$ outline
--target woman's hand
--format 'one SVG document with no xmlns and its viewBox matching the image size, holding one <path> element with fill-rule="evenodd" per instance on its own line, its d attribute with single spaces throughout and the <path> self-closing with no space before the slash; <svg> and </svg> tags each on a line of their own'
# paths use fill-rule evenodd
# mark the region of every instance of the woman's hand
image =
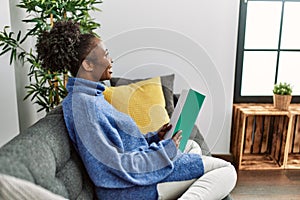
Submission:
<svg viewBox="0 0 300 200">
<path fill-rule="evenodd" d="M 175 144 L 178 149 L 179 147 L 182 136 L 181 133 L 182 135 L 182 130 L 180 130 L 176 132 L 172 137 L 172 139 Z"/>
<path fill-rule="evenodd" d="M 168 123 L 164 124 L 157 132 L 158 136 L 160 140 L 163 140 L 165 135 L 172 127 L 172 125 Z"/>
</svg>

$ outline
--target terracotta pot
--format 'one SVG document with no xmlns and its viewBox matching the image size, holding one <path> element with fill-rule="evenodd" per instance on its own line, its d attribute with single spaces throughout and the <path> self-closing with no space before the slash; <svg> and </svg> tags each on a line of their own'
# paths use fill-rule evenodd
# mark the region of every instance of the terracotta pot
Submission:
<svg viewBox="0 0 300 200">
<path fill-rule="evenodd" d="M 275 94 L 274 93 L 273 98 L 274 107 L 281 110 L 288 110 L 292 97 L 291 95 L 281 95 Z"/>
</svg>

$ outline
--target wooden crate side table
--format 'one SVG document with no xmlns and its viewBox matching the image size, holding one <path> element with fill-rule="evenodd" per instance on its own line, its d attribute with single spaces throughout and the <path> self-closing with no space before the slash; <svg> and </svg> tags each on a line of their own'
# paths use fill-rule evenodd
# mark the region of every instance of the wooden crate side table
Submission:
<svg viewBox="0 0 300 200">
<path fill-rule="evenodd" d="M 288 145 L 285 146 L 283 164 L 285 169 L 300 169 L 300 108 L 296 109 L 290 110 L 290 119 L 289 123 L 287 136 L 286 140 Z"/>
<path fill-rule="evenodd" d="M 300 104 L 292 104 L 289 109 L 289 111 L 284 111 L 273 108 L 273 104 L 234 104 L 233 109 L 231 144 L 231 150 L 235 164 L 238 169 L 273 169 L 290 168 L 288 156 L 289 157 L 290 148 L 292 131 L 296 129 L 294 128 L 295 117 L 300 115 Z M 262 124 L 256 129 L 257 125 L 255 123 Z M 246 127 L 251 125 L 253 129 Z"/>
</svg>

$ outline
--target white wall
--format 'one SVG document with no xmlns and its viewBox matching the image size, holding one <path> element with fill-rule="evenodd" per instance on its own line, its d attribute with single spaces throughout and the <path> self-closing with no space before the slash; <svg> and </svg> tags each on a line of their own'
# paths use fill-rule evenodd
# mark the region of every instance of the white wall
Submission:
<svg viewBox="0 0 300 200">
<path fill-rule="evenodd" d="M 0 57 L 0 89 L 1 93 L 0 100 L 0 140 L 0 147 L 11 139 L 19 133 L 18 114 L 17 109 L 16 90 L 14 70 L 14 67 L 9 65 L 9 55 Z M 10 25 L 9 0 L 2 2 L 2 6 L 0 8 L 1 15 L 0 26 L 2 32 L 4 25 Z"/>
<path fill-rule="evenodd" d="M 14 62 L 11 67 L 9 64 L 9 55 L 0 57 L 0 65 L 1 63 L 0 72 L 0 85 L 2 94 L 1 95 L 1 101 L 0 109 L 1 107 L 0 122 L 1 126 L 0 139 L 0 147 L 2 145 L 34 123 L 46 114 L 42 112 L 37 114 L 38 107 L 35 105 L 28 99 L 24 102 L 24 98 L 26 95 L 26 91 L 25 87 L 28 83 L 29 80 L 27 75 L 29 66 L 24 66 L 17 62 Z M 21 1 L 17 0 L 4 0 L 0 8 L 1 14 L 0 28 L 2 31 L 4 26 L 10 26 L 12 31 L 16 33 L 20 30 L 24 33 L 29 26 L 22 22 L 22 21 L 27 15 L 24 10 L 15 6 Z M 22 47 L 26 49 L 34 46 L 34 40 L 29 40 Z"/>
<path fill-rule="evenodd" d="M 204 135 L 213 153 L 229 153 L 234 74 L 239 0 L 190 0 L 186 1 L 172 0 L 117 0 L 106 0 L 99 6 L 103 11 L 94 15 L 96 19 L 103 27 L 99 30 L 99 34 L 105 42 L 115 60 L 114 67 L 114 76 L 124 76 L 134 78 L 176 73 L 175 92 L 180 92 L 182 88 L 192 87 L 206 94 L 207 98 L 198 120 L 197 124 Z M 6 67 L 8 58 L 1 57 L 0 61 L 7 71 L 1 73 L 1 81 L 8 80 L 1 84 L 2 94 L 10 99 L 2 102 L 9 102 L 13 105 L 2 103 L 1 106 L 9 111 L 1 112 L 1 143 L 4 134 L 9 131 L 2 131 L 4 125 L 9 127 L 10 131 L 16 133 L 18 129 L 13 129 L 18 122 L 16 118 L 16 106 L 13 75 L 13 68 Z M 36 110 L 29 101 L 22 101 L 25 94 L 24 87 L 27 83 L 26 69 L 16 65 L 16 81 L 18 109 L 21 130 L 35 122 L 42 115 L 36 114 Z M 11 5 L 12 30 L 27 29 L 21 21 L 26 15 L 14 6 L 19 0 L 5 0 L 0 8 L 2 15 L 8 19 L 1 18 L 1 23 L 9 24 L 9 12 L 7 5 Z M 12 117 L 8 117 L 6 113 L 14 113 Z M 35 45 L 29 42 L 28 46 Z"/>
<path fill-rule="evenodd" d="M 25 88 L 29 83 L 29 79 L 27 75 L 29 70 L 29 65 L 27 64 L 23 65 L 18 62 L 14 62 L 15 75 L 16 79 L 17 99 L 20 132 L 21 132 L 30 126 L 46 114 L 42 112 L 40 113 L 36 113 L 39 108 L 30 101 L 30 98 L 24 100 L 24 97 L 28 94 Z M 15 5 L 19 4 L 20 0 L 9 0 L 10 10 L 11 16 L 11 27 L 14 32 L 18 33 L 19 30 L 21 30 L 24 36 L 28 28 L 30 28 L 30 24 L 27 24 L 21 21 L 28 16 L 24 9 L 18 7 Z M 35 40 L 32 38 L 27 38 L 25 44 L 24 42 L 21 47 L 28 50 L 35 47 Z"/>
<path fill-rule="evenodd" d="M 213 153 L 229 153 L 233 92 L 235 59 L 236 49 L 238 17 L 239 0 L 191 0 L 187 1 L 173 0 L 106 0 L 100 7 L 103 11 L 94 15 L 97 21 L 101 23 L 101 28 L 98 33 L 106 43 L 114 60 L 114 76 L 123 76 L 131 78 L 147 77 L 151 76 L 176 73 L 175 92 L 180 92 L 182 88 L 192 87 L 207 95 L 206 101 L 198 119 L 197 124 L 207 141 Z"/>
</svg>

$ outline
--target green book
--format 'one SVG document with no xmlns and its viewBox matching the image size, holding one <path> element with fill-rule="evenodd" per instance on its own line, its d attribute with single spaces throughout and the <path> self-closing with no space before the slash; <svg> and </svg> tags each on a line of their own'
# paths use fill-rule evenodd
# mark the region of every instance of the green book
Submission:
<svg viewBox="0 0 300 200">
<path fill-rule="evenodd" d="M 173 136 L 177 131 L 182 130 L 182 137 L 179 148 L 183 153 L 184 150 L 186 145 L 198 116 L 206 96 L 192 89 L 187 89 L 189 90 L 183 90 L 179 98 L 173 113 L 170 120 L 170 124 L 172 124 L 172 127 L 170 131 L 166 134 L 165 138 L 169 138 Z"/>
</svg>

